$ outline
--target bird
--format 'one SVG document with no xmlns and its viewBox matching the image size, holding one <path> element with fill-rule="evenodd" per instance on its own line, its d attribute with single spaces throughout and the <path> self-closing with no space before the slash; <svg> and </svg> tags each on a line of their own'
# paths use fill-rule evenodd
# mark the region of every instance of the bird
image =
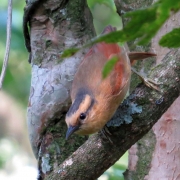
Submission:
<svg viewBox="0 0 180 180">
<path fill-rule="evenodd" d="M 72 103 L 66 115 L 65 120 L 68 127 L 66 134 L 66 140 L 74 133 L 81 135 L 88 135 L 93 134 L 103 129 L 105 125 L 111 118 L 114 114 L 120 104 L 124 99 L 128 91 L 130 86 L 131 72 L 131 65 L 137 60 L 143 59 L 149 57 L 156 56 L 156 54 L 149 52 L 128 52 L 124 47 L 120 47 L 117 43 L 113 43 L 99 42 L 101 43 L 94 44 L 89 51 L 84 57 L 75 74 L 72 85 L 70 94 Z M 113 58 L 118 58 L 111 72 L 106 76 L 108 77 L 103 78 L 102 71 L 106 63 Z M 106 34 L 116 30 L 115 28 L 110 25 L 104 28 L 102 34 Z"/>
</svg>

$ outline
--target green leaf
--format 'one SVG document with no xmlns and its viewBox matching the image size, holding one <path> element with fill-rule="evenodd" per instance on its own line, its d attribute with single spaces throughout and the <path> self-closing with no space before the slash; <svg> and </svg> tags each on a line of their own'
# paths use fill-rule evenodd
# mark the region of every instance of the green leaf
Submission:
<svg viewBox="0 0 180 180">
<path fill-rule="evenodd" d="M 112 32 L 108 34 L 103 35 L 94 39 L 90 42 L 81 47 L 82 48 L 90 46 L 96 43 L 102 42 L 111 43 L 119 43 L 119 42 L 123 43 L 129 41 L 131 41 L 137 39 L 137 44 L 140 45 L 144 45 L 148 43 L 155 35 L 161 27 L 170 16 L 173 13 L 177 12 L 180 8 L 180 1 L 178 0 L 159 0 L 158 2 L 151 6 L 145 9 L 138 10 L 129 12 L 125 14 L 125 17 L 130 19 L 130 20 L 124 28 L 123 30 Z M 78 49 L 70 49 L 66 50 L 63 54 L 63 57 L 68 57 L 72 55 L 77 52 L 80 48 Z M 177 43 L 176 48 L 180 45 Z"/>
<path fill-rule="evenodd" d="M 107 62 L 106 63 L 104 66 L 103 71 L 102 69 L 102 74 L 103 78 L 106 78 L 110 73 L 113 69 L 115 64 L 118 60 L 118 57 L 116 56 L 114 56 Z"/>
<path fill-rule="evenodd" d="M 64 51 L 61 56 L 63 58 L 73 56 L 76 52 L 80 50 L 80 48 L 72 48 L 68 49 L 64 50 Z"/>
<path fill-rule="evenodd" d="M 164 47 L 175 48 L 180 47 L 180 28 L 175 28 L 177 29 L 174 29 L 170 32 L 165 35 L 160 39 L 159 44 Z"/>
<path fill-rule="evenodd" d="M 143 10 L 139 10 L 130 12 L 125 15 L 127 17 L 131 18 L 131 20 L 124 29 L 124 30 L 126 33 L 126 34 L 130 33 L 130 38 L 128 38 L 128 42 L 130 40 L 135 40 L 133 39 L 139 38 L 139 42 L 136 44 L 140 45 L 144 45 L 148 43 L 154 36 L 161 27 L 169 17 L 170 17 L 171 13 L 176 12 L 180 9 L 180 1 L 178 0 L 160 0 L 152 6 Z"/>
</svg>

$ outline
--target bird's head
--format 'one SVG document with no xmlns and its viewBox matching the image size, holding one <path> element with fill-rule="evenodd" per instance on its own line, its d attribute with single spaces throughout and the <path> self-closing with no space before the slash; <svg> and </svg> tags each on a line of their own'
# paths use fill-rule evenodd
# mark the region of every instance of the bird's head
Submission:
<svg viewBox="0 0 180 180">
<path fill-rule="evenodd" d="M 75 99 L 66 115 L 66 119 L 65 120 L 68 127 L 68 129 L 66 135 L 66 139 L 67 139 L 74 133 L 85 135 L 94 133 L 94 132 L 96 128 L 93 127 L 93 121 L 95 120 L 96 108 L 96 103 L 97 103 L 91 94 L 84 94 L 81 93 L 77 94 Z"/>
</svg>

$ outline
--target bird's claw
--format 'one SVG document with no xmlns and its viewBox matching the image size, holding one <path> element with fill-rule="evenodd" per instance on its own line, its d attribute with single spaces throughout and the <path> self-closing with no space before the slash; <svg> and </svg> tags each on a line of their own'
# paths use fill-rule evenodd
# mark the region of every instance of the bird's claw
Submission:
<svg viewBox="0 0 180 180">
<path fill-rule="evenodd" d="M 151 79 L 145 77 L 141 77 L 142 80 L 147 87 L 154 89 L 158 91 L 160 91 L 159 87 L 158 86 L 162 83 L 158 83 L 154 81 Z"/>
<path fill-rule="evenodd" d="M 109 140 L 109 141 L 112 145 L 113 143 L 110 137 L 108 137 L 112 135 L 108 129 L 106 125 L 105 125 L 101 131 L 100 131 L 104 138 L 108 140 Z"/>
<path fill-rule="evenodd" d="M 159 87 L 157 87 L 163 83 L 160 83 L 156 82 L 151 79 L 148 78 L 144 76 L 140 73 L 138 72 L 133 68 L 130 69 L 134 72 L 134 73 L 138 75 L 138 76 L 143 82 L 147 87 L 154 89 L 158 91 L 160 91 Z"/>
</svg>

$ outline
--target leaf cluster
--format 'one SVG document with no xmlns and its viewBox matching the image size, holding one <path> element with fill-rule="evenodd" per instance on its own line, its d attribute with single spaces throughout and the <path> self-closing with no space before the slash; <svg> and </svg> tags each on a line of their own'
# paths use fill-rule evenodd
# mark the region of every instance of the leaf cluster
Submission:
<svg viewBox="0 0 180 180">
<path fill-rule="evenodd" d="M 176 13 L 180 8 L 180 1 L 178 0 L 160 0 L 148 8 L 147 8 L 129 12 L 124 15 L 126 19 L 127 18 L 130 19 L 126 26 L 121 30 L 110 33 L 96 38 L 92 40 L 88 43 L 83 46 L 84 47 L 73 49 L 73 52 L 69 49 L 68 49 L 63 52 L 62 57 L 67 57 L 72 55 L 79 50 L 86 47 L 102 41 L 109 43 L 116 43 L 120 42 L 122 43 L 133 40 L 138 39 L 137 44 L 140 45 L 144 45 L 148 43 L 155 35 L 172 13 Z M 173 30 L 169 33 L 163 36 L 160 41 L 160 45 L 163 46 L 171 48 L 172 47 L 179 47 L 180 45 L 180 28 Z"/>
</svg>

